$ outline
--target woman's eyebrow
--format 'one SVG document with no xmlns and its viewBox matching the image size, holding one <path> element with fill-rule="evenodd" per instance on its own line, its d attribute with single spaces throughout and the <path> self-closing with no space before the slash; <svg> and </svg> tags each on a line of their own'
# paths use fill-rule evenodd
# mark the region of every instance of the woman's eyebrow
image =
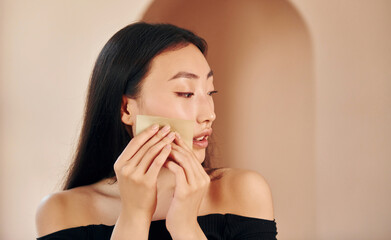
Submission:
<svg viewBox="0 0 391 240">
<path fill-rule="evenodd" d="M 193 73 L 182 71 L 180 71 L 167 81 L 173 80 L 179 78 L 198 79 L 199 79 L 199 76 Z M 207 79 L 211 77 L 212 75 L 213 77 L 213 72 L 211 69 L 210 71 L 207 75 Z"/>
</svg>

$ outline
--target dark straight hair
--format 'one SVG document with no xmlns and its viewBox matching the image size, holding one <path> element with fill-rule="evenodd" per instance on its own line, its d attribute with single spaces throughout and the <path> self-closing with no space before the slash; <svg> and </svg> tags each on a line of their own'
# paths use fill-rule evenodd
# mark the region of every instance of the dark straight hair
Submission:
<svg viewBox="0 0 391 240">
<path fill-rule="evenodd" d="M 133 136 L 129 134 L 121 120 L 121 108 L 123 94 L 130 98 L 137 98 L 140 93 L 143 79 L 149 71 L 151 60 L 156 56 L 164 51 L 183 47 L 189 44 L 194 44 L 205 56 L 207 51 L 207 44 L 205 40 L 188 30 L 169 24 L 151 24 L 139 22 L 127 26 L 116 33 L 104 46 L 97 59 L 90 79 L 82 129 L 79 138 L 78 146 L 72 163 L 68 170 L 64 186 L 64 190 L 91 184 L 106 178 L 115 177 L 113 166 L 116 160 Z M 207 150 L 206 157 L 202 165 L 206 168 L 210 168 L 210 158 Z"/>
</svg>

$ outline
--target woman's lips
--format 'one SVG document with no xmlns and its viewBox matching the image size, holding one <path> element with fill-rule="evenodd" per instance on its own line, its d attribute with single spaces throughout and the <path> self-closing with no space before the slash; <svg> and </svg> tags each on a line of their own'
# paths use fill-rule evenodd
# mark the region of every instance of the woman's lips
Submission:
<svg viewBox="0 0 391 240">
<path fill-rule="evenodd" d="M 200 140 L 193 139 L 193 145 L 198 148 L 206 148 L 208 145 L 208 136 L 205 136 L 202 140 L 198 141 Z"/>
<path fill-rule="evenodd" d="M 193 146 L 196 148 L 206 148 L 208 145 L 208 138 L 212 133 L 212 128 L 209 128 L 205 129 L 193 138 Z M 196 140 L 199 139 L 201 140 Z"/>
</svg>

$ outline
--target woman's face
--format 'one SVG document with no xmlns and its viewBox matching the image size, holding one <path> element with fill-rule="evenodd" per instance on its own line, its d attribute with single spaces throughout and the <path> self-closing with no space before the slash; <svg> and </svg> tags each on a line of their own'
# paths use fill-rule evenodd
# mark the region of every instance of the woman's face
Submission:
<svg viewBox="0 0 391 240">
<path fill-rule="evenodd" d="M 151 115 L 172 118 L 191 120 L 195 121 L 193 136 L 205 135 L 208 130 L 211 131 L 212 124 L 216 117 L 214 110 L 214 102 L 212 96 L 214 92 L 213 78 L 213 74 L 204 56 L 196 46 L 190 44 L 185 47 L 178 49 L 165 51 L 157 56 L 152 60 L 150 69 L 147 75 L 143 81 L 140 97 L 132 104 L 131 111 L 131 117 L 134 124 L 136 115 Z M 204 161 L 205 155 L 205 149 L 207 145 L 207 140 L 198 141 L 193 138 L 193 150 L 200 162 Z M 135 128 L 133 128 L 133 135 L 135 135 Z"/>
</svg>

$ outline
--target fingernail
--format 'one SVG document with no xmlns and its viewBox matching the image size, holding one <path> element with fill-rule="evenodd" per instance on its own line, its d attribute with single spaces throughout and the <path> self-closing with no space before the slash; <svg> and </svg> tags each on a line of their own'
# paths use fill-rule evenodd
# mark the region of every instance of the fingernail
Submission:
<svg viewBox="0 0 391 240">
<path fill-rule="evenodd" d="M 169 139 L 172 140 L 175 138 L 175 133 L 173 132 L 171 132 L 168 136 Z"/>
<path fill-rule="evenodd" d="M 162 133 L 166 133 L 170 130 L 170 126 L 168 125 L 164 126 L 162 129 Z"/>
<path fill-rule="evenodd" d="M 160 127 L 159 126 L 158 124 L 154 124 L 151 126 L 151 130 L 156 130 Z"/>
</svg>

